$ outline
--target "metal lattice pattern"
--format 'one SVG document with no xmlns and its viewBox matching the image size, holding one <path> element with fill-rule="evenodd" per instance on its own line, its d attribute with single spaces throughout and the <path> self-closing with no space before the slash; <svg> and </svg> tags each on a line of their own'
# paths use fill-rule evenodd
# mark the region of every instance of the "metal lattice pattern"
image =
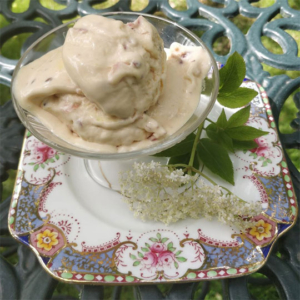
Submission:
<svg viewBox="0 0 300 300">
<path fill-rule="evenodd" d="M 214 41 L 221 36 L 229 37 L 231 48 L 227 56 L 215 55 L 216 60 L 222 63 L 226 62 L 228 56 L 236 50 L 243 55 L 247 64 L 247 76 L 259 83 L 267 90 L 277 127 L 279 114 L 285 101 L 300 85 L 300 77 L 292 79 L 285 75 L 271 77 L 269 73 L 263 71 L 261 63 L 265 63 L 273 67 L 288 70 L 300 70 L 300 59 L 296 42 L 285 30 L 289 29 L 300 31 L 300 12 L 289 7 L 288 0 L 278 0 L 269 8 L 258 8 L 251 5 L 252 0 L 213 0 L 214 8 L 196 0 L 187 0 L 187 10 L 181 11 L 172 8 L 168 0 L 149 0 L 148 5 L 140 12 L 152 14 L 158 12 L 162 12 L 169 18 L 196 32 L 204 32 L 201 38 L 213 52 Z M 10 197 L 0 204 L 0 245 L 6 249 L 0 257 L 0 299 L 50 299 L 57 282 L 44 272 L 31 251 L 24 246 L 19 246 L 8 234 L 7 217 Z M 130 12 L 131 0 L 121 0 L 111 7 L 101 10 L 94 8 L 95 4 L 104 2 L 100 0 L 55 0 L 66 7 L 57 11 L 45 8 L 38 0 L 31 0 L 28 9 L 22 13 L 12 13 L 11 8 L 12 0 L 0 0 L 0 12 L 11 23 L 0 30 L 1 46 L 12 37 L 21 33 L 32 33 L 22 46 L 22 53 L 38 38 L 64 21 L 80 16 L 120 10 Z M 298 237 L 300 232 L 299 222 L 279 242 L 273 251 L 280 251 L 282 258 L 271 255 L 267 263 L 260 271 L 267 276 L 276 286 L 282 299 L 296 299 L 299 295 L 299 280 L 297 274 L 300 270 L 299 251 Z M 11 101 L 0 107 L 0 175 L 1 183 L 7 179 L 7 170 L 17 168 L 19 154 L 23 137 L 23 129 L 14 112 Z M 241 299 L 251 299 L 247 289 L 248 276 L 243 278 L 226 280 L 222 281 L 224 298 Z M 175 285 L 164 299 L 188 299 L 194 297 L 198 284 Z M 300 112 L 291 124 L 296 131 L 291 134 L 280 134 L 281 141 L 285 148 L 300 148 L 299 120 Z M 0 83 L 9 86 L 11 81 L 12 74 L 17 61 L 6 58 L 0 55 Z M 163 299 L 162 294 L 158 288 L 154 286 L 134 287 L 135 299 Z M 256 19 L 246 34 L 243 34 L 230 19 L 238 15 Z M 104 297 L 103 287 L 81 287 L 81 299 L 99 299 Z M 262 34 L 278 42 L 284 52 L 280 56 L 270 52 L 264 47 L 261 41 Z M 288 158 L 289 167 L 293 178 L 295 190 L 299 198 L 300 175 Z M 8 257 L 18 250 L 19 263 L 15 266 L 10 265 L 3 257 Z M 201 294 L 197 293 L 197 299 L 203 299 L 209 290 L 209 282 L 205 282 L 202 286 Z M 117 286 L 113 293 L 113 299 L 119 299 L 122 288 Z M 296 106 L 300 109 L 300 91 L 293 96 Z M 43 18 L 48 24 L 34 21 L 37 17 Z M 272 19 L 279 13 L 283 18 Z M 252 284 L 261 284 L 270 283 L 259 281 Z"/>
</svg>

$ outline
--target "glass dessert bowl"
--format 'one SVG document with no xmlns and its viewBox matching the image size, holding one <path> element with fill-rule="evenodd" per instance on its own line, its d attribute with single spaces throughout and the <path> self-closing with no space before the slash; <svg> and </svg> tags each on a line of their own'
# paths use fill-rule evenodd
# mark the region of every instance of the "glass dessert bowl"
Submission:
<svg viewBox="0 0 300 300">
<path fill-rule="evenodd" d="M 123 168 L 118 161 L 122 160 L 126 160 L 125 166 L 128 166 L 128 160 L 134 160 L 160 152 L 178 143 L 195 130 L 205 119 L 211 110 L 216 100 L 219 86 L 219 78 L 217 65 L 212 55 L 209 50 L 201 40 L 193 33 L 176 23 L 156 16 L 129 12 L 102 13 L 102 16 L 115 19 L 127 23 L 133 22 L 141 15 L 154 26 L 158 32 L 164 43 L 164 48 L 169 48 L 173 41 L 186 46 L 196 46 L 204 48 L 208 54 L 211 63 L 211 67 L 207 75 L 203 81 L 203 87 L 198 104 L 192 115 L 181 128 L 174 133 L 157 141 L 148 147 L 128 152 L 106 153 L 83 148 L 73 144 L 57 136 L 54 130 L 47 128 L 35 115 L 21 107 L 13 92 L 12 96 L 15 109 L 20 119 L 29 131 L 37 138 L 44 143 L 61 152 L 80 157 L 85 158 L 85 163 L 88 173 L 99 183 L 111 187 L 111 184 L 107 184 L 107 179 L 101 170 L 100 179 L 98 174 L 99 166 L 95 160 L 102 161 L 109 160 L 112 165 L 108 165 L 106 169 L 111 169 L 112 166 L 116 173 L 118 167 Z M 12 90 L 18 73 L 22 67 L 26 65 L 47 53 L 63 45 L 67 34 L 68 30 L 74 26 L 78 20 L 60 26 L 54 29 L 37 40 L 22 56 L 15 69 L 12 81 Z"/>
<path fill-rule="evenodd" d="M 191 32 L 175 23 L 155 16 L 128 12 L 105 13 L 103 16 L 119 20 L 125 23 L 132 22 L 136 20 L 138 16 L 142 15 L 156 28 L 164 43 L 165 48 L 169 48 L 172 42 L 177 42 L 184 45 L 193 46 L 199 46 L 203 48 L 208 52 L 211 62 L 211 69 L 204 81 L 203 90 L 199 99 L 199 103 L 193 114 L 181 128 L 173 134 L 162 139 L 149 147 L 136 151 L 117 153 L 104 153 L 97 151 L 94 152 L 74 145 L 62 139 L 42 124 L 36 116 L 22 108 L 12 92 L 13 102 L 16 110 L 19 117 L 28 130 L 40 140 L 46 144 L 62 152 L 81 157 L 90 159 L 103 160 L 107 160 L 130 159 L 153 154 L 160 152 L 174 145 L 182 140 L 202 123 L 214 105 L 218 91 L 219 82 L 217 66 L 213 56 L 201 40 Z M 65 40 L 66 33 L 78 21 L 74 21 L 65 24 L 54 29 L 36 41 L 24 54 L 16 66 L 12 82 L 12 86 L 14 86 L 14 82 L 17 75 L 21 68 L 31 62 L 48 52 L 57 48 L 63 44 Z"/>
</svg>

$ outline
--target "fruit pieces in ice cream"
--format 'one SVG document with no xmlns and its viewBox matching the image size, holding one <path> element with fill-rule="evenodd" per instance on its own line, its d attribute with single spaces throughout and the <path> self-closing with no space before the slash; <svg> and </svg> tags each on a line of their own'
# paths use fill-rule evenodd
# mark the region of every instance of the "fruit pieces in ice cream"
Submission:
<svg viewBox="0 0 300 300">
<path fill-rule="evenodd" d="M 79 20 L 73 28 L 69 30 L 63 48 L 63 57 L 65 68 L 72 79 L 78 86 L 86 97 L 102 109 L 106 114 L 120 118 L 128 118 L 136 114 L 141 115 L 156 103 L 161 92 L 165 73 L 166 58 L 163 42 L 154 26 L 143 17 L 139 17 L 135 22 L 126 24 L 120 21 L 93 15 L 89 15 Z"/>
<path fill-rule="evenodd" d="M 156 105 L 151 107 L 147 113 L 150 117 L 156 120 L 166 131 L 168 135 L 172 134 L 181 128 L 192 115 L 199 103 L 202 87 L 203 80 L 207 74 L 211 65 L 209 56 L 207 52 L 204 48 L 191 46 L 187 46 L 174 42 L 168 51 L 167 70 L 164 90 Z"/>
<path fill-rule="evenodd" d="M 42 104 L 44 110 L 49 112 L 57 118 L 71 130 L 73 134 L 78 136 L 83 140 L 95 143 L 110 145 L 112 150 L 123 145 L 132 145 L 134 142 L 146 140 L 151 135 L 152 138 L 159 138 L 167 133 L 154 119 L 145 114 L 139 116 L 136 114 L 132 117 L 124 119 L 120 119 L 116 117 L 105 114 L 94 102 L 89 101 L 86 97 L 72 94 L 61 94 L 63 95 L 56 96 L 56 95 L 45 98 Z"/>
<path fill-rule="evenodd" d="M 182 127 L 192 115 L 199 102 L 203 79 L 210 68 L 210 59 L 206 50 L 200 47 L 189 47 L 174 43 L 168 51 L 167 62 L 162 40 L 154 27 L 141 16 L 135 22 L 126 24 L 99 16 L 92 15 L 81 18 L 68 32 L 65 44 L 20 69 L 13 86 L 13 94 L 22 107 L 38 117 L 41 122 L 59 137 L 76 146 L 96 152 L 123 152 L 136 150 L 151 146 L 155 141 L 172 134 Z"/>
</svg>

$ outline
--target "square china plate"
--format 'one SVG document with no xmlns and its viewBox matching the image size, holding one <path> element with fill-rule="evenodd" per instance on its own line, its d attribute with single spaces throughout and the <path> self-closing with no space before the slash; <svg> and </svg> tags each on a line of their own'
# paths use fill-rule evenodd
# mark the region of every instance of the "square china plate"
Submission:
<svg viewBox="0 0 300 300">
<path fill-rule="evenodd" d="M 45 270 L 56 278 L 67 282 L 102 284 L 106 283 L 119 284 L 190 281 L 235 277 L 252 273 L 264 264 L 276 239 L 290 228 L 296 220 L 297 206 L 291 179 L 276 130 L 267 96 L 262 87 L 250 81 L 245 81 L 243 85 L 257 90 L 260 94 L 252 101 L 249 125 L 269 132 L 269 134 L 256 140 L 258 147 L 249 151 L 238 151 L 231 155 L 235 171 L 235 186 L 231 186 L 204 169 L 205 173 L 213 177 L 215 181 L 229 189 L 243 199 L 261 201 L 264 209 L 261 215 L 256 217 L 256 226 L 241 234 L 233 228 L 215 221 L 187 219 L 168 226 L 155 222 L 144 222 L 134 218 L 119 194 L 95 183 L 86 172 L 83 159 L 60 153 L 39 141 L 28 132 L 25 137 L 13 196 L 9 216 L 9 227 L 12 235 L 19 241 L 27 245 L 34 251 Z M 217 103 L 208 118 L 215 120 L 223 108 Z M 226 109 L 227 117 L 235 111 Z"/>
</svg>

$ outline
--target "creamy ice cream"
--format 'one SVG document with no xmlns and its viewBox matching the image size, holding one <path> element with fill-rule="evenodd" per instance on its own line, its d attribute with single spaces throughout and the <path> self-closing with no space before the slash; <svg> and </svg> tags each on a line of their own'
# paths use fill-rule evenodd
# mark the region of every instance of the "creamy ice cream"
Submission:
<svg viewBox="0 0 300 300">
<path fill-rule="evenodd" d="M 22 107 L 37 116 L 43 124 L 51 129 L 57 135 L 71 143 L 86 149 L 102 152 L 118 152 L 131 151 L 149 146 L 158 140 L 177 131 L 192 115 L 199 102 L 203 79 L 210 68 L 210 59 L 207 52 L 199 47 L 188 47 L 175 43 L 169 48 L 167 60 L 163 42 L 155 28 L 144 17 L 139 17 L 135 22 L 126 24 L 115 20 L 96 15 L 82 17 L 68 32 L 64 45 L 52 51 L 35 61 L 21 68 L 13 86 L 13 94 Z"/>
<path fill-rule="evenodd" d="M 119 21 L 94 15 L 90 15 L 79 20 L 70 31 L 69 29 L 63 49 L 63 58 L 65 67 L 73 81 L 77 84 L 87 98 L 98 106 L 107 114 L 121 118 L 128 118 L 134 115 L 143 113 L 155 104 L 162 90 L 166 61 L 163 42 L 154 26 L 141 16 L 133 23 L 125 24 Z"/>
</svg>

